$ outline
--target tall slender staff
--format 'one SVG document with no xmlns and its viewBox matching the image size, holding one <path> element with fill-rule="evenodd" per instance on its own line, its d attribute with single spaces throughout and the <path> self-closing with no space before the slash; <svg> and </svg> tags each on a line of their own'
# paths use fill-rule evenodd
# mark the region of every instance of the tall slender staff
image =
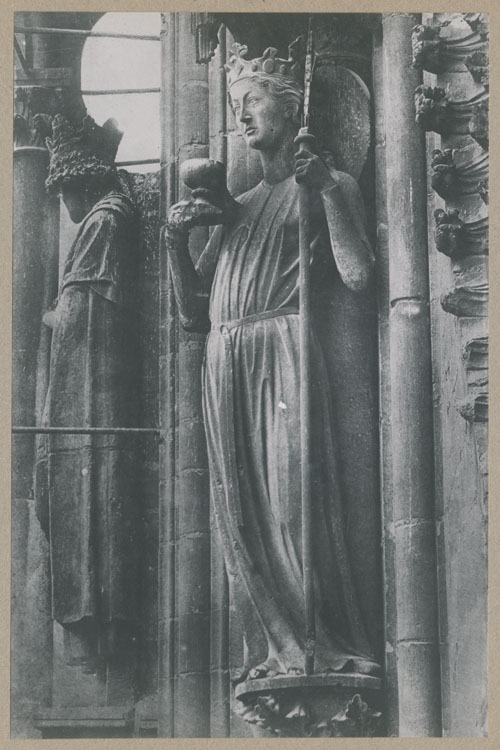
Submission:
<svg viewBox="0 0 500 750">
<path fill-rule="evenodd" d="M 313 674 L 316 641 L 313 578 L 311 518 L 312 518 L 311 497 L 311 406 L 310 383 L 310 325 L 311 315 L 310 294 L 309 189 L 302 183 L 299 187 L 299 285 L 300 313 L 299 318 L 300 374 L 301 470 L 301 500 L 303 581 L 305 628 L 305 674 Z M 312 17 L 309 18 L 304 80 L 304 100 L 302 124 L 295 141 L 299 146 L 298 157 L 307 148 L 312 148 L 315 138 L 309 132 L 309 112 L 310 92 L 314 63 Z"/>
</svg>

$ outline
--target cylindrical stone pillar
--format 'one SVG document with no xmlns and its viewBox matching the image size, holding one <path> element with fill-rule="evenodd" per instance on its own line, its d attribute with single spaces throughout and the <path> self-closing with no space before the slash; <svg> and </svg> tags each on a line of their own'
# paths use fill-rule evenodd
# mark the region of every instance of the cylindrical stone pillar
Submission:
<svg viewBox="0 0 500 750">
<path fill-rule="evenodd" d="M 167 265 L 163 260 L 161 286 L 162 386 L 166 406 L 162 414 L 162 427 L 166 432 L 166 442 L 162 454 L 162 484 L 160 518 L 160 695 L 160 736 L 207 737 L 210 733 L 210 537 L 208 469 L 201 400 L 201 366 L 205 337 L 178 329 Z M 187 159 L 208 156 L 208 65 L 196 63 L 195 37 L 190 14 L 166 14 L 162 34 L 164 55 L 163 60 L 164 79 L 162 112 L 163 146 L 162 163 L 164 192 L 162 210 L 163 220 L 170 205 L 179 197 L 184 197 L 188 189 L 177 184 L 177 165 Z M 192 231 L 190 248 L 196 259 L 207 241 L 206 228 Z"/>
<path fill-rule="evenodd" d="M 177 609 L 175 711 L 175 737 L 210 737 L 210 506 L 208 464 L 202 410 L 201 373 L 205 336 L 180 330 L 178 358 L 178 430 L 177 551 L 178 577 L 176 588 Z M 190 13 L 178 13 L 178 73 L 177 154 L 180 165 L 185 159 L 209 156 L 208 107 L 208 65 L 196 63 L 196 39 Z M 202 252 L 208 238 L 207 228 L 201 228 L 191 233 L 190 249 L 195 259 Z M 179 196 L 185 197 L 186 187 L 179 184 Z"/>
<path fill-rule="evenodd" d="M 49 159 L 47 149 L 26 147 L 14 151 L 14 241 L 13 264 L 13 423 L 17 425 L 33 426 L 40 415 L 45 393 L 37 393 L 37 370 L 41 365 L 42 389 L 46 379 L 50 341 L 50 330 L 41 323 L 43 314 L 57 294 L 57 277 L 59 208 L 57 199 L 48 196 L 45 189 L 45 182 Z M 32 480 L 34 437 L 18 436 L 14 439 L 13 464 L 14 497 L 29 498 Z"/>
<path fill-rule="evenodd" d="M 415 123 L 414 92 L 422 77 L 411 65 L 411 31 L 420 18 L 410 14 L 386 14 L 383 20 L 384 84 L 390 308 L 390 346 L 393 500 L 393 515 L 395 546 L 395 585 L 397 633 L 396 645 L 399 701 L 399 736 L 441 736 L 440 682 L 434 506 L 434 469 L 431 356 L 427 246 L 426 162 L 423 135 Z"/>
<path fill-rule="evenodd" d="M 372 58 L 373 74 L 375 149 L 375 175 L 377 228 L 376 243 L 376 269 L 378 300 L 379 396 L 380 489 L 383 500 L 382 509 L 382 541 L 383 573 L 385 581 L 394 581 L 394 560 L 395 556 L 393 526 L 391 397 L 390 346 L 390 315 L 389 258 L 387 234 L 387 221 L 386 137 L 385 124 L 382 17 L 373 30 L 373 54 Z M 385 725 L 388 736 L 398 736 L 398 682 L 396 648 L 396 607 L 394 586 L 386 586 L 384 599 L 385 687 Z"/>
<path fill-rule="evenodd" d="M 39 424 L 48 382 L 50 347 L 50 330 L 42 322 L 43 313 L 57 294 L 59 205 L 58 200 L 47 195 L 45 187 L 49 157 L 44 148 L 25 147 L 14 150 L 13 307 L 13 370 L 12 417 L 14 425 L 31 426 Z M 35 452 L 35 436 L 14 435 L 12 445 L 12 690 L 13 727 L 16 723 L 16 714 L 24 710 L 28 713 L 42 705 L 49 705 L 51 696 L 51 630 L 49 565 L 48 546 L 37 519 L 31 498 Z"/>
<path fill-rule="evenodd" d="M 159 385 L 160 403 L 159 416 L 162 433 L 159 449 L 159 496 L 158 649 L 159 698 L 158 703 L 158 737 L 174 737 L 174 653 L 175 591 L 175 499 L 176 409 L 175 380 L 176 376 L 177 317 L 167 255 L 160 236 L 159 323 Z M 164 13 L 162 17 L 161 41 L 162 61 L 161 104 L 160 108 L 161 132 L 160 228 L 164 224 L 169 206 L 175 202 L 177 191 L 176 183 L 175 122 L 176 49 L 176 18 L 174 13 Z"/>
</svg>

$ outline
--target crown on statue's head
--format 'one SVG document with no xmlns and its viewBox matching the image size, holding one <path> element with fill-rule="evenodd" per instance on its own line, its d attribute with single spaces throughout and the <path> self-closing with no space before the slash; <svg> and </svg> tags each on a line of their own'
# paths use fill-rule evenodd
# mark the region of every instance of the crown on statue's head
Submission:
<svg viewBox="0 0 500 750">
<path fill-rule="evenodd" d="M 234 43 L 231 48 L 231 53 L 225 68 L 227 74 L 228 88 L 241 79 L 259 76 L 267 78 L 272 77 L 280 77 L 294 83 L 296 87 L 302 88 L 305 53 L 305 43 L 303 37 L 298 37 L 289 47 L 289 60 L 277 57 L 277 49 L 272 47 L 267 48 L 261 57 L 247 61 L 248 47 L 238 43 Z"/>
<path fill-rule="evenodd" d="M 47 146 L 50 153 L 78 150 L 91 151 L 101 158 L 112 163 L 115 158 L 123 133 L 119 130 L 117 121 L 111 118 L 106 121 L 103 126 L 98 126 L 92 117 L 88 115 L 84 117 L 80 127 L 73 126 L 64 115 L 57 114 L 52 121 L 52 138 L 47 138 Z"/>
<path fill-rule="evenodd" d="M 84 117 L 81 126 L 75 127 L 63 114 L 57 114 L 52 121 L 52 137 L 45 140 L 50 154 L 50 162 L 49 173 L 46 183 L 47 189 L 57 189 L 78 179 L 92 177 L 103 178 L 115 173 L 114 161 L 123 133 L 119 130 L 117 121 L 113 119 L 107 120 L 103 126 L 98 126 L 93 119 L 88 115 Z"/>
</svg>

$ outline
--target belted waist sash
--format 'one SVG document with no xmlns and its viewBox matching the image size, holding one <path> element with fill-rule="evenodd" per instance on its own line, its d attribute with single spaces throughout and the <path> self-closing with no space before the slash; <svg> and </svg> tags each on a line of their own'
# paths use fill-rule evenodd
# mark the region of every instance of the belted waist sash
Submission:
<svg viewBox="0 0 500 750">
<path fill-rule="evenodd" d="M 226 418 L 225 433 L 227 437 L 227 442 L 224 453 L 227 460 L 226 474 L 227 478 L 226 495 L 226 504 L 229 515 L 233 517 L 238 527 L 243 527 L 243 523 L 236 452 L 234 408 L 234 367 L 233 358 L 234 354 L 230 331 L 249 324 L 279 317 L 299 314 L 299 309 L 291 307 L 285 307 L 280 309 L 268 311 L 251 315 L 217 324 L 212 325 L 212 333 L 218 333 L 223 337 L 227 383 L 225 391 L 225 412 Z"/>
<path fill-rule="evenodd" d="M 217 330 L 222 333 L 224 329 L 231 330 L 251 323 L 282 316 L 299 314 L 298 308 L 292 307 L 285 307 L 280 309 L 263 312 L 224 322 L 225 323 L 212 324 L 212 330 Z"/>
</svg>

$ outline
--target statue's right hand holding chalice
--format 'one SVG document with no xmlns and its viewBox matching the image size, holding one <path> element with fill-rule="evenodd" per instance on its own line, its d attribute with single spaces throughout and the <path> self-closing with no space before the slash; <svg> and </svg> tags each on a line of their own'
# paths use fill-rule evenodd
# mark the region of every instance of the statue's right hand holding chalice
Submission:
<svg viewBox="0 0 500 750">
<path fill-rule="evenodd" d="M 167 217 L 167 226 L 174 230 L 188 231 L 196 226 L 207 226 L 225 223 L 230 215 L 234 215 L 234 209 L 238 205 L 227 190 L 225 168 L 222 163 L 206 158 L 189 159 L 181 164 L 180 173 L 181 179 L 192 192 L 191 199 L 181 201 L 175 204 L 169 209 Z"/>
</svg>

